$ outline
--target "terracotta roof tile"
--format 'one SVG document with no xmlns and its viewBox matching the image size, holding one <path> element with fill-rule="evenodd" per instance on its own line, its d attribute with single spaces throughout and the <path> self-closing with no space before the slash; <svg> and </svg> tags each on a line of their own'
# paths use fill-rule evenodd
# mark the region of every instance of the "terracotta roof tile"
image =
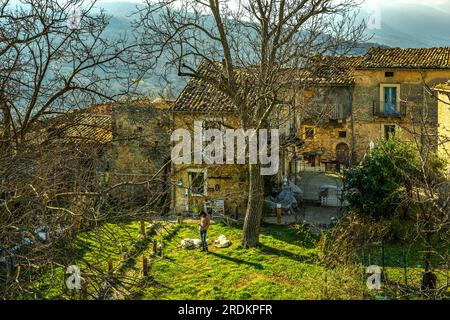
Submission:
<svg viewBox="0 0 450 320">
<path fill-rule="evenodd" d="M 207 113 L 212 112 L 232 112 L 236 110 L 236 108 L 226 95 L 219 91 L 214 86 L 199 79 L 193 78 L 189 82 L 173 106 L 171 110 L 175 112 L 184 112 L 182 111 Z"/>
<path fill-rule="evenodd" d="M 298 72 L 297 80 L 303 83 L 307 82 L 318 85 L 350 85 L 354 84 L 353 72 L 356 67 L 362 62 L 363 58 L 362 56 L 323 56 L 321 57 L 317 57 L 311 58 L 308 64 L 309 67 Z"/>
<path fill-rule="evenodd" d="M 423 69 L 450 69 L 450 47 L 444 48 L 409 48 L 405 49 L 399 48 L 371 48 L 364 57 L 364 60 L 358 65 L 357 69 L 389 68 Z"/>
<path fill-rule="evenodd" d="M 60 125 L 57 129 L 59 137 L 63 138 L 64 140 L 73 142 L 80 141 L 103 143 L 107 143 L 112 141 L 112 120 L 110 115 L 101 115 L 86 113 L 77 116 L 71 121 Z"/>
<path fill-rule="evenodd" d="M 171 111 L 176 112 L 214 113 L 230 113 L 238 111 L 236 107 L 228 96 L 219 90 L 213 85 L 205 80 L 197 78 L 191 78 L 191 79 L 171 108 Z M 221 71 L 222 65 L 218 64 L 215 66 L 208 65 L 207 63 L 203 63 L 199 66 L 198 73 L 208 79 L 212 79 L 219 80 L 219 77 L 223 77 Z M 245 99 L 252 95 L 252 90 L 254 86 L 249 85 L 250 81 L 251 81 L 244 71 L 239 70 L 236 72 L 237 76 L 237 82 L 241 84 L 239 94 Z"/>
</svg>

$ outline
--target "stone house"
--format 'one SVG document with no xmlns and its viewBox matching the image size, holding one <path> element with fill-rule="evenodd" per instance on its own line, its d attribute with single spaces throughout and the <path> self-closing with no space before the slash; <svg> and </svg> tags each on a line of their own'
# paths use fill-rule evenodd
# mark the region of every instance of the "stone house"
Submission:
<svg viewBox="0 0 450 320">
<path fill-rule="evenodd" d="M 352 103 L 353 107 L 355 142 L 352 150 L 359 161 L 367 151 L 371 141 L 375 141 L 380 137 L 385 137 L 400 132 L 406 138 L 417 137 L 421 136 L 423 144 L 436 148 L 437 144 L 437 129 L 440 125 L 438 115 L 438 102 L 435 98 L 431 89 L 437 84 L 444 82 L 450 78 L 450 48 L 404 49 L 393 48 L 389 49 L 373 48 L 366 54 L 362 63 L 358 65 L 354 72 L 355 84 Z"/>
<path fill-rule="evenodd" d="M 171 210 L 177 214 L 202 210 L 210 208 L 220 211 L 225 211 L 237 218 L 244 215 L 246 210 L 248 189 L 247 169 L 245 165 L 226 164 L 222 165 L 190 164 L 173 165 L 171 182 L 172 188 L 172 195 Z M 203 121 L 205 127 L 223 130 L 227 128 L 239 128 L 239 121 L 235 114 L 235 107 L 225 96 L 210 85 L 197 79 L 191 79 L 171 108 L 173 129 L 185 129 L 193 133 L 194 129 L 194 121 Z"/>
<path fill-rule="evenodd" d="M 314 167 L 319 171 L 330 170 L 341 165 L 357 164 L 366 154 L 371 144 L 384 137 L 401 132 L 402 137 L 421 136 L 425 145 L 437 147 L 437 130 L 444 119 L 438 116 L 438 101 L 432 94 L 432 88 L 437 84 L 447 80 L 450 75 L 450 48 L 405 49 L 393 48 L 371 48 L 364 56 L 354 57 L 329 58 L 323 65 L 324 75 L 319 72 L 315 72 L 316 78 L 299 78 L 301 84 L 305 86 L 302 98 L 298 100 L 298 107 L 308 110 L 320 110 L 324 106 L 329 108 L 333 104 L 325 101 L 334 101 L 336 105 L 343 104 L 343 114 L 332 108 L 331 113 L 314 122 L 305 117 L 299 128 L 298 136 L 303 137 L 306 143 L 298 152 L 299 171 Z"/>
<path fill-rule="evenodd" d="M 68 148 L 70 154 L 77 154 L 84 150 L 83 157 L 78 160 L 82 165 L 83 179 L 91 181 L 92 190 L 112 188 L 110 192 L 110 200 L 121 203 L 120 207 L 124 207 L 128 204 L 132 207 L 138 205 L 164 212 L 169 211 L 170 191 L 169 183 L 170 169 L 170 144 L 171 120 L 169 110 L 171 102 L 162 100 L 133 100 L 133 101 L 94 105 L 86 109 L 65 114 L 52 120 L 51 126 L 47 125 L 45 135 L 39 132 L 39 136 L 44 137 L 50 141 L 63 141 Z M 119 184 L 121 188 L 113 188 Z"/>
<path fill-rule="evenodd" d="M 294 163 L 290 163 L 287 175 L 291 176 L 294 172 L 309 171 L 334 171 L 342 165 L 348 166 L 351 160 L 350 147 L 353 138 L 352 115 L 352 97 L 355 84 L 352 77 L 352 70 L 362 61 L 362 57 L 326 57 L 314 60 L 312 70 L 300 70 L 293 83 L 298 86 L 294 101 L 297 114 L 296 136 L 304 142 L 291 153 L 295 155 Z"/>
<path fill-rule="evenodd" d="M 438 150 L 440 155 L 445 158 L 450 159 L 450 80 L 445 83 L 440 84 L 435 86 L 434 89 L 436 93 L 438 101 L 438 107 L 437 118 L 439 125 L 437 135 L 438 133 Z M 450 160 L 449 165 L 450 167 Z"/>
<path fill-rule="evenodd" d="M 283 130 L 281 154 L 282 162 L 277 181 L 281 182 L 284 177 L 289 177 L 294 181 L 300 171 L 335 171 L 347 166 L 359 163 L 364 157 L 372 144 L 381 138 L 401 133 L 402 137 L 411 138 L 413 134 L 420 134 L 426 145 L 437 148 L 437 136 L 444 133 L 440 123 L 447 121 L 432 92 L 434 86 L 450 78 L 450 48 L 407 49 L 391 48 L 372 48 L 364 56 L 314 58 L 313 68 L 293 71 L 291 90 L 281 93 L 290 99 L 289 114 L 292 119 Z M 172 175 L 172 210 L 176 213 L 202 209 L 205 204 L 217 203 L 228 212 L 238 216 L 244 213 L 247 199 L 247 175 L 245 166 L 231 165 L 174 165 Z M 183 128 L 193 130 L 193 122 L 198 119 L 220 127 L 237 127 L 238 122 L 233 105 L 225 96 L 208 84 L 192 78 L 172 107 L 174 129 Z"/>
<path fill-rule="evenodd" d="M 108 186 L 123 185 L 118 192 L 114 192 L 112 196 L 123 201 L 133 200 L 133 204 L 146 205 L 167 213 L 169 207 L 170 195 L 168 182 L 170 174 L 170 142 L 171 120 L 169 110 L 172 102 L 159 99 L 154 101 L 148 100 L 137 100 L 113 104 L 111 108 L 111 119 L 112 137 L 110 150 L 104 169 L 108 174 Z"/>
</svg>

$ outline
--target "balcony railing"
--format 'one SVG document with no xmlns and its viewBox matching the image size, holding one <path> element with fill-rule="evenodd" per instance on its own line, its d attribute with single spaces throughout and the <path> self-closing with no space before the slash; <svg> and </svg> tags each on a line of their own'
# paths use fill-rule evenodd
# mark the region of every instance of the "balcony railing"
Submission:
<svg viewBox="0 0 450 320">
<path fill-rule="evenodd" d="M 319 119 L 340 120 L 344 120 L 346 117 L 345 106 L 342 104 L 333 104 L 335 105 L 327 104 L 312 104 L 304 107 L 306 111 L 304 117 L 306 119 Z"/>
<path fill-rule="evenodd" d="M 344 113 L 344 105 L 340 104 L 341 105 L 336 105 L 330 106 L 330 120 L 342 120 L 345 118 Z"/>
<path fill-rule="evenodd" d="M 377 117 L 392 117 L 401 118 L 406 116 L 406 112 L 407 106 L 406 102 L 401 101 L 397 102 L 374 101 L 373 102 L 373 115 Z"/>
</svg>

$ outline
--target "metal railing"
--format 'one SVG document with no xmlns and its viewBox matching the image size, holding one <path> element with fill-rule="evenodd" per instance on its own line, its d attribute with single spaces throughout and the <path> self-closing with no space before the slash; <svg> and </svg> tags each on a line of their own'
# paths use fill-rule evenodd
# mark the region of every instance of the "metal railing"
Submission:
<svg viewBox="0 0 450 320">
<path fill-rule="evenodd" d="M 347 117 L 344 104 L 333 104 L 335 105 L 327 104 L 312 104 L 304 107 L 306 112 L 305 114 L 305 118 L 312 119 L 320 119 L 339 120 L 343 120 Z"/>
<path fill-rule="evenodd" d="M 377 101 L 373 101 L 373 115 L 379 117 L 394 117 L 401 118 L 406 116 L 407 104 L 407 103 L 403 101 L 393 102 Z"/>
<path fill-rule="evenodd" d="M 344 115 L 344 105 L 340 104 L 338 105 L 336 105 L 330 106 L 330 119 L 333 120 L 343 120 L 345 116 Z"/>
</svg>

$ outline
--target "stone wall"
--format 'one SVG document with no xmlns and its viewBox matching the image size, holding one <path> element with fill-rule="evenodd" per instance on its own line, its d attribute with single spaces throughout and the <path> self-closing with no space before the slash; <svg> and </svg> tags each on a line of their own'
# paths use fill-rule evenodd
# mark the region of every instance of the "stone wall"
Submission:
<svg viewBox="0 0 450 320">
<path fill-rule="evenodd" d="M 170 164 L 166 165 L 170 158 L 171 115 L 166 108 L 148 102 L 136 102 L 134 103 L 123 103 L 114 105 L 112 111 L 112 120 L 113 138 L 110 162 L 110 185 L 127 182 L 140 183 L 151 180 L 149 184 L 129 185 L 130 196 L 139 197 L 143 201 L 147 201 L 159 193 L 167 193 L 166 198 L 169 197 L 167 182 L 170 172 Z M 127 191 L 119 196 L 128 196 Z M 156 175 L 155 179 L 151 179 Z"/>
<path fill-rule="evenodd" d="M 450 90 L 448 91 L 444 91 L 438 92 L 438 100 L 439 98 L 438 107 L 438 116 L 439 126 L 438 130 L 439 142 L 439 147 L 438 151 L 441 156 L 449 161 L 449 165 L 448 168 L 450 168 Z"/>
<path fill-rule="evenodd" d="M 402 138 L 411 139 L 413 134 L 420 134 L 422 130 L 426 130 L 429 136 L 435 135 L 438 120 L 437 117 L 437 103 L 435 99 L 431 97 L 429 93 L 426 89 L 424 83 L 431 88 L 436 84 L 441 82 L 450 76 L 450 70 L 430 70 L 426 71 L 406 70 L 389 70 L 359 70 L 355 71 L 355 79 L 356 83 L 353 94 L 353 107 L 354 123 L 355 145 L 354 147 L 355 157 L 358 161 L 362 159 L 369 149 L 370 141 L 375 142 L 384 136 L 384 125 L 396 125 L 397 131 L 401 132 Z M 405 101 L 406 115 L 402 117 L 380 117 L 374 115 L 374 101 L 377 108 L 382 99 L 381 92 L 381 84 L 388 84 L 399 85 L 400 89 L 400 97 L 402 101 Z M 387 71 L 394 71 L 394 77 L 388 77 L 385 76 Z"/>
<path fill-rule="evenodd" d="M 224 200 L 226 214 L 236 217 L 243 217 L 246 210 L 248 196 L 248 178 L 246 165 L 209 165 L 184 164 L 173 166 L 171 183 L 172 187 L 172 210 L 176 213 L 191 213 L 196 208 L 202 210 L 206 201 Z M 227 126 L 233 128 L 240 128 L 238 118 L 230 114 L 220 115 L 174 113 L 174 127 L 178 129 L 182 128 L 193 131 L 194 125 L 194 121 L 207 120 L 214 120 Z M 189 183 L 189 173 L 194 171 L 203 171 L 206 177 L 204 194 L 200 195 L 193 195 Z"/>
<path fill-rule="evenodd" d="M 351 104 L 352 88 L 348 86 L 322 87 L 311 88 L 305 91 L 302 97 L 297 97 L 297 107 L 299 110 L 299 125 L 297 135 L 306 142 L 303 147 L 297 149 L 297 154 L 304 155 L 312 154 L 316 155 L 314 166 L 320 166 L 320 164 L 326 162 L 330 163 L 337 160 L 336 149 L 339 144 L 344 144 L 350 149 L 352 136 L 351 119 Z M 314 128 L 314 138 L 311 139 L 306 136 L 306 128 Z M 333 112 L 329 109 L 339 105 L 339 118 L 333 117 Z"/>
</svg>

